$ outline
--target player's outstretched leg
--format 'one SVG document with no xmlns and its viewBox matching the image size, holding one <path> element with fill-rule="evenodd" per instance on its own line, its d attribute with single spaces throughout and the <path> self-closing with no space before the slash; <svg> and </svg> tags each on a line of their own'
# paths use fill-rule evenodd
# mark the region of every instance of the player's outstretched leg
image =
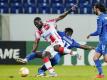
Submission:
<svg viewBox="0 0 107 80">
<path fill-rule="evenodd" d="M 28 62 L 27 59 L 19 58 L 17 58 L 16 61 L 20 63 L 26 64 Z"/>
<path fill-rule="evenodd" d="M 93 58 L 95 65 L 98 71 L 98 75 L 96 75 L 96 78 L 104 78 L 104 73 L 103 75 L 102 67 L 101 63 L 99 59 L 101 55 L 102 54 L 96 53 Z"/>
<path fill-rule="evenodd" d="M 32 52 L 27 55 L 24 59 L 22 58 L 17 58 L 16 61 L 22 63 L 26 63 L 36 58 L 42 58 L 42 53 L 44 52 L 40 51 L 35 51 L 37 52 Z"/>
</svg>

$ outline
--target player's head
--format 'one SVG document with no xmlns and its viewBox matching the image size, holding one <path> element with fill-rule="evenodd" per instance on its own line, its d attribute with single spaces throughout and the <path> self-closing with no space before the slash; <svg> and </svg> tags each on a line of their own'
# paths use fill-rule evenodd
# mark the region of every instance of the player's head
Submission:
<svg viewBox="0 0 107 80">
<path fill-rule="evenodd" d="M 73 32 L 73 29 L 71 28 L 65 28 L 65 32 L 67 36 L 72 36 Z"/>
<path fill-rule="evenodd" d="M 34 20 L 34 24 L 40 31 L 41 27 L 42 29 L 43 23 L 40 17 L 36 17 Z"/>
<path fill-rule="evenodd" d="M 100 3 L 96 3 L 94 6 L 94 12 L 97 16 L 98 15 L 102 12 L 106 12 L 106 9 L 104 5 Z"/>
</svg>

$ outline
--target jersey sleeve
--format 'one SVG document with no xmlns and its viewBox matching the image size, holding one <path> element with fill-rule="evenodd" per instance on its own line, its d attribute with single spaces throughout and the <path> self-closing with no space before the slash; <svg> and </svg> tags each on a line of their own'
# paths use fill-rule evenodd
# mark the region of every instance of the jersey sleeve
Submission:
<svg viewBox="0 0 107 80">
<path fill-rule="evenodd" d="M 102 21 L 103 23 L 102 18 L 98 18 L 97 21 L 97 30 L 89 35 L 92 36 L 96 36 L 101 34 L 102 28 Z"/>
<path fill-rule="evenodd" d="M 49 22 L 56 23 L 56 19 L 50 19 L 45 22 Z"/>
<path fill-rule="evenodd" d="M 73 39 L 73 43 L 71 44 L 72 48 L 80 48 L 80 44 Z"/>
<path fill-rule="evenodd" d="M 64 32 L 58 31 L 56 32 L 60 35 L 61 39 L 64 35 Z"/>
</svg>

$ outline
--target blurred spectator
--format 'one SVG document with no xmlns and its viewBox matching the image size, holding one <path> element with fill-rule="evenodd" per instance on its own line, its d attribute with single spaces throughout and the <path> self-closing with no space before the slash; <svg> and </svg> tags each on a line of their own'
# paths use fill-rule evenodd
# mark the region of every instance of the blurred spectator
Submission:
<svg viewBox="0 0 107 80">
<path fill-rule="evenodd" d="M 91 14 L 92 12 L 92 7 L 89 0 L 85 0 L 84 3 L 79 4 L 79 10 L 80 12 L 78 13 L 83 14 Z"/>
<path fill-rule="evenodd" d="M 50 6 L 49 5 L 45 3 L 42 3 L 38 5 L 38 13 L 41 14 L 50 14 L 51 13 L 50 10 Z"/>
<path fill-rule="evenodd" d="M 16 14 L 20 13 L 23 13 L 23 5 L 18 3 L 14 3 L 16 4 L 10 4 L 10 13 L 18 13 Z"/>
<path fill-rule="evenodd" d="M 25 4 L 23 5 L 24 13 L 31 14 L 36 14 L 37 12 L 37 6 L 34 4 Z"/>
<path fill-rule="evenodd" d="M 0 3 L 0 13 L 9 13 L 9 5 L 6 3 Z"/>
<path fill-rule="evenodd" d="M 53 14 L 58 14 L 63 13 L 65 8 L 63 4 L 62 4 L 56 3 L 58 4 L 53 4 L 51 8 L 52 10 L 51 14 L 52 13 Z"/>
</svg>

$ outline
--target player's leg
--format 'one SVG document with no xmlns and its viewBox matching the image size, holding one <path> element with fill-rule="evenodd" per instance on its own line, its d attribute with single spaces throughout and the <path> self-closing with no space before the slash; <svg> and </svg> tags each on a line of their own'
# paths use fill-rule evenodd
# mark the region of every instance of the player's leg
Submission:
<svg viewBox="0 0 107 80">
<path fill-rule="evenodd" d="M 54 66 L 59 63 L 60 59 L 61 59 L 61 55 L 58 53 L 50 60 L 52 65 L 53 66 Z M 45 71 L 47 71 L 47 69 L 45 65 L 44 65 L 38 69 L 38 75 L 43 75 L 44 74 L 45 76 Z"/>
<path fill-rule="evenodd" d="M 36 58 L 42 58 L 42 54 L 43 52 L 38 51 L 36 52 L 32 52 L 25 57 L 26 60 L 28 61 L 32 60 Z"/>
<path fill-rule="evenodd" d="M 104 73 L 102 72 L 102 68 L 101 63 L 99 59 L 101 55 L 101 54 L 96 52 L 93 58 L 95 65 L 99 73 L 100 74 Z"/>
<path fill-rule="evenodd" d="M 50 74 L 50 76 L 57 76 L 57 74 L 56 74 L 54 69 L 51 64 L 50 59 L 51 56 L 50 52 L 51 46 L 50 46 L 46 49 L 47 50 L 43 52 L 43 56 L 42 56 L 45 67 L 46 67 Z"/>
<path fill-rule="evenodd" d="M 54 66 L 56 65 L 60 62 L 62 55 L 60 53 L 58 53 L 51 59 L 51 63 L 53 67 Z"/>
<path fill-rule="evenodd" d="M 22 58 L 18 58 L 17 61 L 21 63 L 26 63 L 36 58 L 42 58 L 42 52 L 38 51 L 36 52 L 32 52 L 27 55 L 24 59 Z"/>
<path fill-rule="evenodd" d="M 55 51 L 59 52 L 61 54 L 69 54 L 73 56 L 77 55 L 79 53 L 73 53 L 73 51 L 72 50 L 67 48 L 68 47 L 64 47 L 64 43 L 61 41 L 57 41 L 53 46 Z"/>
<path fill-rule="evenodd" d="M 99 59 L 102 55 L 102 53 L 101 44 L 99 44 L 96 49 L 95 55 L 94 55 L 93 59 L 98 72 L 98 76 L 97 74 L 96 78 L 103 78 L 104 77 L 102 67 L 101 63 Z"/>
<path fill-rule="evenodd" d="M 65 47 L 60 44 L 58 45 L 56 45 L 54 46 L 54 50 L 62 54 L 66 53 L 64 54 L 70 54 L 74 56 L 75 55 L 77 55 L 77 53 L 73 53 L 72 50 Z"/>
<path fill-rule="evenodd" d="M 107 43 L 105 46 L 104 58 L 104 60 L 107 64 Z"/>
</svg>

